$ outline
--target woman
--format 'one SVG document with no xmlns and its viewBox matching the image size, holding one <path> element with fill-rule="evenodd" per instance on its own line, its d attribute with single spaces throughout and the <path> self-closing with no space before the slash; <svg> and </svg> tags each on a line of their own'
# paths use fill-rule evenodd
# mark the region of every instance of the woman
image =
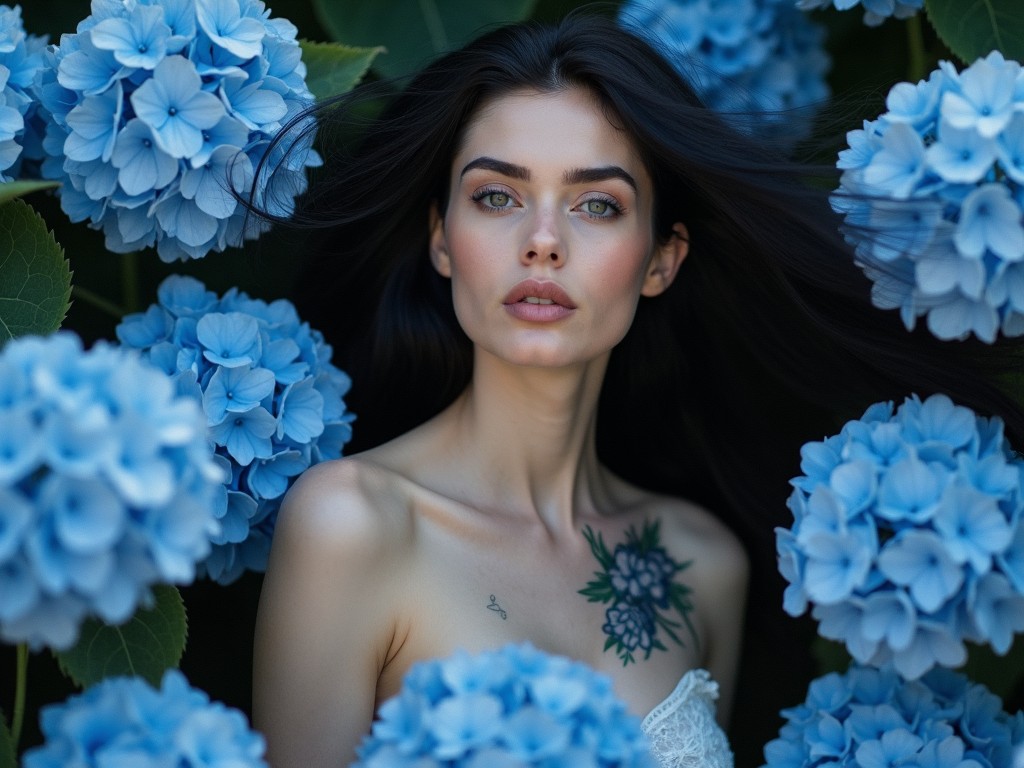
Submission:
<svg viewBox="0 0 1024 768">
<path fill-rule="evenodd" d="M 266 735 L 274 768 L 346 764 L 381 701 L 398 691 L 405 671 L 417 660 L 526 640 L 611 674 L 617 692 L 638 715 L 674 711 L 683 721 L 653 735 L 664 766 L 731 764 L 721 732 L 710 718 L 716 680 L 719 718 L 725 723 L 734 698 L 749 567 L 758 573 L 750 595 L 771 621 L 749 614 L 759 650 L 781 647 L 778 589 L 772 574 L 771 526 L 784 518 L 785 478 L 795 473 L 798 442 L 818 436 L 832 414 L 852 415 L 874 400 L 941 389 L 960 401 L 1021 423 L 999 391 L 971 373 L 987 365 L 984 350 L 913 339 L 868 304 L 866 288 L 837 236 L 821 192 L 799 182 L 804 171 L 725 126 L 642 39 L 598 18 L 573 16 L 554 27 L 519 25 L 499 30 L 431 65 L 390 105 L 354 154 L 331 161 L 335 179 L 316 194 L 322 221 L 332 224 L 318 268 L 309 279 L 306 314 L 336 342 L 363 398 L 356 410 L 371 450 L 308 471 L 283 503 L 261 602 L 256 641 L 254 721 Z"/>
</svg>

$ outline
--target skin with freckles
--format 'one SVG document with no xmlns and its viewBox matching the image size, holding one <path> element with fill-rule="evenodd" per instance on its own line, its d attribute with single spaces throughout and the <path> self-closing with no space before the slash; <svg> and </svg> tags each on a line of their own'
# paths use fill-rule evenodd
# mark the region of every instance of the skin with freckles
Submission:
<svg viewBox="0 0 1024 768">
<path fill-rule="evenodd" d="M 281 510 L 257 625 L 254 724 L 267 735 L 269 763 L 277 768 L 346 765 L 381 701 L 396 693 L 412 662 L 449 655 L 459 647 L 473 652 L 527 639 L 542 649 L 579 659 L 612 676 L 617 694 L 640 716 L 666 698 L 685 670 L 706 667 L 721 685 L 720 719 L 728 714 L 739 646 L 747 573 L 746 557 L 737 541 L 710 513 L 684 501 L 646 492 L 613 475 L 596 457 L 596 405 L 611 350 L 630 328 L 637 303 L 668 288 L 687 253 L 687 228 L 678 222 L 665 242 L 654 237 L 652 180 L 629 136 L 614 126 L 588 90 L 572 87 L 552 92 L 517 91 L 484 104 L 470 121 L 451 165 L 448 208 L 431 210 L 429 256 L 437 272 L 449 278 L 457 318 L 474 345 L 473 377 L 465 392 L 438 416 L 392 442 L 353 457 L 314 466 L 291 489 Z M 690 564 L 677 576 L 692 590 L 695 643 L 689 635 L 626 666 L 615 653 L 605 650 L 605 608 L 579 594 L 599 568 L 583 530 L 602 536 L 611 549 L 650 522 L 658 524 L 660 543 L 671 562 Z"/>
</svg>

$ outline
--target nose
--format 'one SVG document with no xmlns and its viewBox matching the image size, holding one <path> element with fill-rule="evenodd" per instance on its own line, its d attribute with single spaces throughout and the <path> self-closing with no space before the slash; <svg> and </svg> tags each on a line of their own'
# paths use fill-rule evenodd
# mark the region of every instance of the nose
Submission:
<svg viewBox="0 0 1024 768">
<path fill-rule="evenodd" d="M 529 224 L 530 230 L 521 252 L 521 262 L 525 265 L 529 265 L 546 262 L 553 266 L 560 266 L 565 263 L 566 255 L 566 247 L 553 216 L 545 213 L 539 213 Z"/>
</svg>

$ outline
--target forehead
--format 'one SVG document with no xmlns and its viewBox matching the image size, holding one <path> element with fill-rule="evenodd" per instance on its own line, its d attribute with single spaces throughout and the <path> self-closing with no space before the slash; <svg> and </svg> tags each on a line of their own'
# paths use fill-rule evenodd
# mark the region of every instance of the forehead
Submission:
<svg viewBox="0 0 1024 768">
<path fill-rule="evenodd" d="M 487 156 L 522 165 L 528 168 L 550 166 L 559 170 L 617 165 L 631 172 L 635 178 L 647 180 L 647 174 L 633 138 L 610 120 L 602 104 L 589 90 L 578 86 L 552 92 L 540 92 L 533 90 L 517 90 L 486 102 L 469 120 L 455 156 L 454 167 L 461 168 L 465 162 L 479 156 Z"/>
</svg>

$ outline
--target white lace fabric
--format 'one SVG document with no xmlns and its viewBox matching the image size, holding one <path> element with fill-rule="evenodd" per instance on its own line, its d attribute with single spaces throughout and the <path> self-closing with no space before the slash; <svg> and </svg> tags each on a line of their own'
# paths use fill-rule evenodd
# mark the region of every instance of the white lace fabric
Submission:
<svg viewBox="0 0 1024 768">
<path fill-rule="evenodd" d="M 715 705 L 718 695 L 718 685 L 706 670 L 696 669 L 685 673 L 673 692 L 644 718 L 641 725 L 651 744 L 653 754 L 662 768 L 734 768 L 733 755 L 724 732 L 715 720 Z"/>
</svg>

